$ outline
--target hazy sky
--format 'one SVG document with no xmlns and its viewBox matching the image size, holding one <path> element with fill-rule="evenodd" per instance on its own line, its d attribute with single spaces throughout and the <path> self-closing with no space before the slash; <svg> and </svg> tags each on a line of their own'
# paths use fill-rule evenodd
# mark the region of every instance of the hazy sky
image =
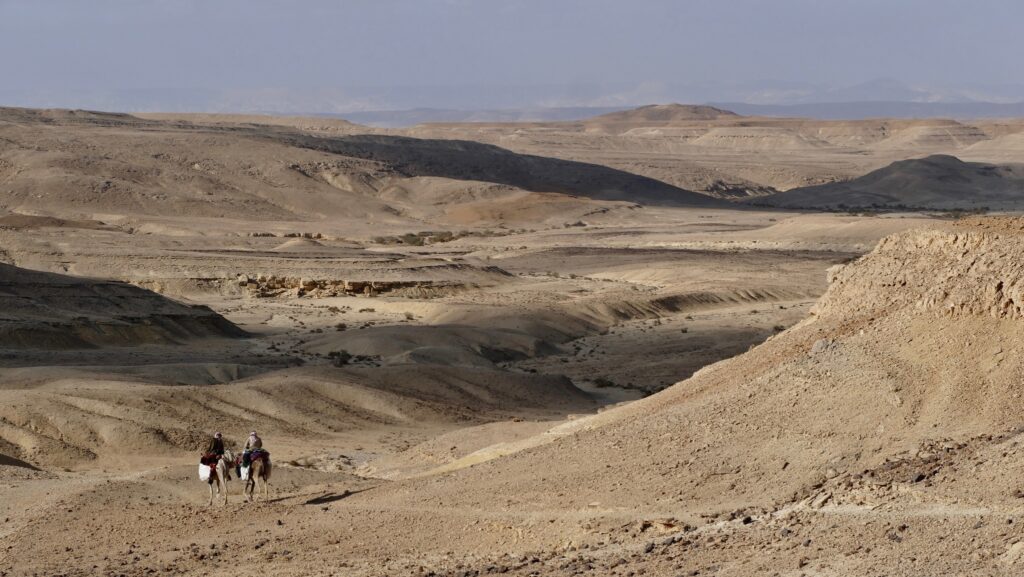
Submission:
<svg viewBox="0 0 1024 577">
<path fill-rule="evenodd" d="M 77 93 L 142 89 L 273 90 L 346 89 L 356 87 L 426 87 L 612 84 L 617 85 L 673 84 L 706 86 L 786 82 L 844 86 L 884 77 L 929 86 L 1024 83 L 1023 1 L 1019 0 L 274 0 L 0 0 L 0 54 L 4 54 L 0 93 L 59 93 L 70 99 Z"/>
</svg>

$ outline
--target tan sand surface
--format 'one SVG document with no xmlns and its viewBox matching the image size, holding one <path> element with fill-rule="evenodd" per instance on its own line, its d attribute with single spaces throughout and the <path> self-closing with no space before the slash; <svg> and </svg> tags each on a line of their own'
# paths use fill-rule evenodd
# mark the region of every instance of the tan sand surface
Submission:
<svg viewBox="0 0 1024 577">
<path fill-rule="evenodd" d="M 1019 121 L 834 121 L 746 118 L 709 108 L 667 105 L 573 123 L 426 125 L 402 131 L 376 130 L 336 120 L 219 115 L 126 115 L 77 111 L 0 109 L 0 575 L 624 575 L 821 576 L 1016 575 L 1024 559 L 1020 473 L 1024 223 L 1003 215 L 955 220 L 941 211 L 820 213 L 749 206 L 734 199 L 821 183 L 839 197 L 882 193 L 866 174 L 937 153 L 1008 166 Z M 235 480 L 226 506 L 207 507 L 208 487 L 197 479 L 198 454 L 215 430 L 235 449 L 258 429 L 274 462 L 270 499 L 247 504 Z M 968 179 L 977 198 L 994 193 L 990 169 L 944 159 L 945 180 Z M 914 195 L 934 177 L 898 179 Z"/>
</svg>

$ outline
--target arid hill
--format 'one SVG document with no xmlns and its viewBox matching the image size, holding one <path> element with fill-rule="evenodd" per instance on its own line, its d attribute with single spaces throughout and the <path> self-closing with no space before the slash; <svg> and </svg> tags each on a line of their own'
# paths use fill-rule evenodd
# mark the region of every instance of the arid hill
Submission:
<svg viewBox="0 0 1024 577">
<path fill-rule="evenodd" d="M 0 109 L 0 505 L 0 575 L 214 575 L 253 571 L 281 577 L 316 574 L 437 577 L 618 575 L 689 576 L 1016 575 L 1024 565 L 1020 387 L 1024 374 L 1024 220 L 1008 218 L 953 220 L 947 215 L 793 212 L 689 197 L 689 180 L 710 194 L 733 197 L 813 184 L 874 178 L 900 194 L 947 194 L 965 186 L 1010 194 L 998 184 L 1018 178 L 1015 166 L 982 165 L 986 143 L 1012 143 L 1024 125 L 1014 120 L 963 123 L 945 120 L 836 122 L 739 117 L 687 120 L 647 110 L 624 132 L 587 132 L 582 123 L 419 127 L 405 131 L 362 130 L 342 122 L 193 115 L 146 115 Z M 236 450 L 253 428 L 261 432 L 274 462 L 271 499 L 240 504 L 241 483 L 231 482 L 231 503 L 207 507 L 208 487 L 196 478 L 198 455 L 215 430 Z M 953 150 L 972 161 L 920 156 Z"/>
<path fill-rule="evenodd" d="M 1017 552 L 1018 529 L 1000 536 L 983 531 L 986 552 L 972 557 L 977 541 L 963 531 L 1005 521 L 1018 506 L 1016 472 L 1022 466 L 1019 385 L 1024 369 L 1024 341 L 1021 337 L 1024 225 L 1018 220 L 978 220 L 956 225 L 902 233 L 886 239 L 868 256 L 831 272 L 831 286 L 811 318 L 744 355 L 715 365 L 655 396 L 558 428 L 505 449 L 488 462 L 484 451 L 446 478 L 389 487 L 392 498 L 411 507 L 433 502 L 448 508 L 485 507 L 493 495 L 511 495 L 521 510 L 542 516 L 549 510 L 629 511 L 632 518 L 656 519 L 680 511 L 690 523 L 709 525 L 696 534 L 657 542 L 658 553 L 616 562 L 666 575 L 674 560 L 692 565 L 694 556 L 720 560 L 747 576 L 789 564 L 832 568 L 844 575 L 883 562 L 899 575 L 961 573 L 984 568 L 1015 567 L 1024 560 Z M 912 527 L 914 562 L 905 559 L 907 549 L 891 548 L 879 523 L 895 531 L 897 526 Z M 594 527 L 595 537 L 628 542 L 628 529 Z M 804 540 L 828 544 L 811 550 L 785 546 L 796 529 Z M 737 544 L 716 554 L 708 534 Z M 560 574 L 560 565 L 575 554 L 552 555 L 550 574 Z M 619 553 L 602 554 L 600 545 L 590 554 L 614 566 Z M 867 514 L 884 507 L 884 520 Z M 925 545 L 944 534 L 942 546 Z M 544 534 L 543 524 L 525 530 Z"/>
<path fill-rule="evenodd" d="M 0 108 L 0 210 L 60 217 L 89 218 L 127 215 L 217 217 L 230 216 L 254 221 L 343 219 L 411 225 L 423 219 L 444 220 L 447 209 L 462 209 L 460 225 L 475 211 L 484 216 L 528 212 L 539 204 L 547 204 L 551 218 L 559 211 L 569 223 L 588 211 L 609 208 L 600 201 L 673 205 L 716 206 L 716 200 L 653 179 L 598 165 L 521 154 L 477 142 L 436 141 L 380 135 L 340 135 L 313 126 L 314 132 L 303 132 L 309 126 L 305 119 L 282 119 L 268 124 L 252 125 L 253 117 L 239 117 L 230 123 L 222 116 L 201 116 L 188 120 L 152 120 L 117 114 Z M 390 194 L 397 187 L 411 198 Z M 564 202 L 550 202 L 552 193 Z"/>
<path fill-rule="evenodd" d="M 422 125 L 404 129 L 401 134 L 427 138 L 450 138 L 491 143 L 517 152 L 601 164 L 655 179 L 715 197 L 731 199 L 853 179 L 898 161 L 934 154 L 954 155 L 971 161 L 1003 163 L 1020 162 L 1019 136 L 1024 130 L 1024 123 L 1017 119 L 967 121 L 940 118 L 843 120 L 742 116 L 711 107 L 658 104 L 575 122 L 519 123 L 454 123 Z"/>
<path fill-rule="evenodd" d="M 998 165 L 964 162 L 955 157 L 946 155 L 934 155 L 923 158 L 900 161 L 850 181 L 794 189 L 748 201 L 760 205 L 789 208 L 890 208 L 931 209 L 1019 209 L 1024 208 L 1024 165 Z"/>
<path fill-rule="evenodd" d="M 1019 522 L 1021 451 L 1019 384 L 1024 372 L 1024 340 L 1021 336 L 1024 224 L 1018 219 L 979 218 L 895 234 L 862 259 L 831 269 L 829 289 L 806 320 L 740 356 L 709 366 L 684 382 L 640 401 L 554 424 L 496 423 L 449 432 L 362 470 L 384 479 L 335 475 L 309 466 L 329 457 L 308 454 L 279 470 L 285 488 L 281 498 L 246 510 L 262 513 L 226 534 L 223 529 L 242 508 L 185 508 L 176 503 L 197 492 L 192 466 L 96 480 L 49 477 L 21 466 L 7 478 L 34 480 L 10 490 L 22 498 L 44 488 L 62 495 L 60 508 L 43 512 L 11 510 L 16 528 L 9 565 L 50 571 L 66 562 L 111 566 L 108 548 L 129 548 L 129 574 L 168 565 L 188 574 L 271 560 L 285 576 L 345 565 L 355 575 L 424 573 L 537 575 L 726 573 L 745 577 L 785 570 L 841 575 L 870 574 L 883 564 L 888 575 L 953 574 L 1013 575 L 1023 562 Z M 52 383 L 22 392 L 8 390 L 3 423 L 9 456 L 27 463 L 79 466 L 87 458 L 94 443 L 106 451 L 132 439 L 184 446 L 202 439 L 198 427 L 182 427 L 183 417 L 208 429 L 229 415 L 243 426 L 258 422 L 281 439 L 286 433 L 313 438 L 370 422 L 404 424 L 411 417 L 444 421 L 446 404 L 467 397 L 477 406 L 548 394 L 547 404 L 572 391 L 567 383 L 519 374 L 515 386 L 492 389 L 490 369 L 473 369 L 454 389 L 432 369 L 398 366 L 337 371 L 324 367 L 288 371 L 214 387 L 149 387 L 128 401 L 110 383 Z M 87 524 L 94 548 L 44 554 L 70 518 Z M 396 377 L 390 370 L 405 370 L 401 395 L 379 385 Z M 37 431 L 72 430 L 60 442 Z M 69 406 L 66 418 L 53 415 L 56 400 Z M 403 526 L 402 542 L 375 537 L 389 535 Z M 116 502 L 120 524 L 103 512 Z M 229 549 L 226 560 L 206 552 Z M 259 550 L 249 541 L 267 538 Z"/>
<path fill-rule="evenodd" d="M 653 127 L 669 126 L 696 121 L 707 121 L 728 118 L 740 118 L 735 113 L 710 106 L 702 105 L 665 104 L 643 106 L 629 110 L 604 114 L 586 120 L 581 123 L 589 130 L 602 130 L 613 131 L 627 125 L 631 128 L 640 126 Z"/>
<path fill-rule="evenodd" d="M 338 118 L 328 117 L 293 116 L 281 116 L 253 114 L 178 113 L 135 113 L 135 117 L 149 120 L 185 122 L 200 125 L 234 125 L 277 126 L 297 129 L 308 132 L 338 134 L 362 134 L 373 130 L 368 127 Z"/>
<path fill-rule="evenodd" d="M 242 336 L 245 332 L 205 306 L 188 306 L 143 289 L 124 283 L 92 280 L 28 270 L 0 263 L 0 349 L 53 349 L 88 348 L 102 345 L 125 346 L 159 343 L 173 343 L 197 338 Z"/>
<path fill-rule="evenodd" d="M 706 196 L 681 189 L 653 179 L 599 165 L 514 153 L 499 147 L 471 141 L 438 140 L 376 135 L 356 135 L 327 139 L 298 137 L 291 141 L 294 145 L 384 164 L 401 175 L 412 177 L 439 177 L 459 180 L 492 182 L 535 192 L 554 192 L 602 200 L 627 201 L 653 205 L 686 206 L 725 206 L 725 204 Z"/>
</svg>

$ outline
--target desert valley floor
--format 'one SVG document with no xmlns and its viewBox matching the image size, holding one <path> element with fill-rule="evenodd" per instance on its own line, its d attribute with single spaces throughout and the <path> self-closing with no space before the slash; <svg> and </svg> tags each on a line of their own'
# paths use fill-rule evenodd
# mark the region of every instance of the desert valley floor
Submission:
<svg viewBox="0 0 1024 577">
<path fill-rule="evenodd" d="M 0 110 L 0 575 L 816 575 L 1014 575 L 1024 567 L 1024 412 L 1020 401 L 1024 364 L 1024 221 L 1012 216 L 1024 207 L 1024 122 L 819 121 L 741 117 L 707 107 L 647 107 L 578 123 L 419 126 L 404 130 L 374 129 L 328 119 Z M 257 428 L 274 460 L 270 498 L 248 503 L 233 480 L 227 504 L 207 505 L 209 489 L 195 474 L 200 450 L 214 430 L 234 449 Z"/>
</svg>

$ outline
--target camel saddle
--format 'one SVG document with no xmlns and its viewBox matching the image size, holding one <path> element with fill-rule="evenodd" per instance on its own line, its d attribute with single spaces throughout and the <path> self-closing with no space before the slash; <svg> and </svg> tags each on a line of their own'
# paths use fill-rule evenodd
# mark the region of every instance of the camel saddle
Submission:
<svg viewBox="0 0 1024 577">
<path fill-rule="evenodd" d="M 265 463 L 269 461 L 269 452 L 264 449 L 260 448 L 258 449 L 254 449 L 250 452 L 249 457 L 249 463 L 262 459 Z"/>
</svg>

